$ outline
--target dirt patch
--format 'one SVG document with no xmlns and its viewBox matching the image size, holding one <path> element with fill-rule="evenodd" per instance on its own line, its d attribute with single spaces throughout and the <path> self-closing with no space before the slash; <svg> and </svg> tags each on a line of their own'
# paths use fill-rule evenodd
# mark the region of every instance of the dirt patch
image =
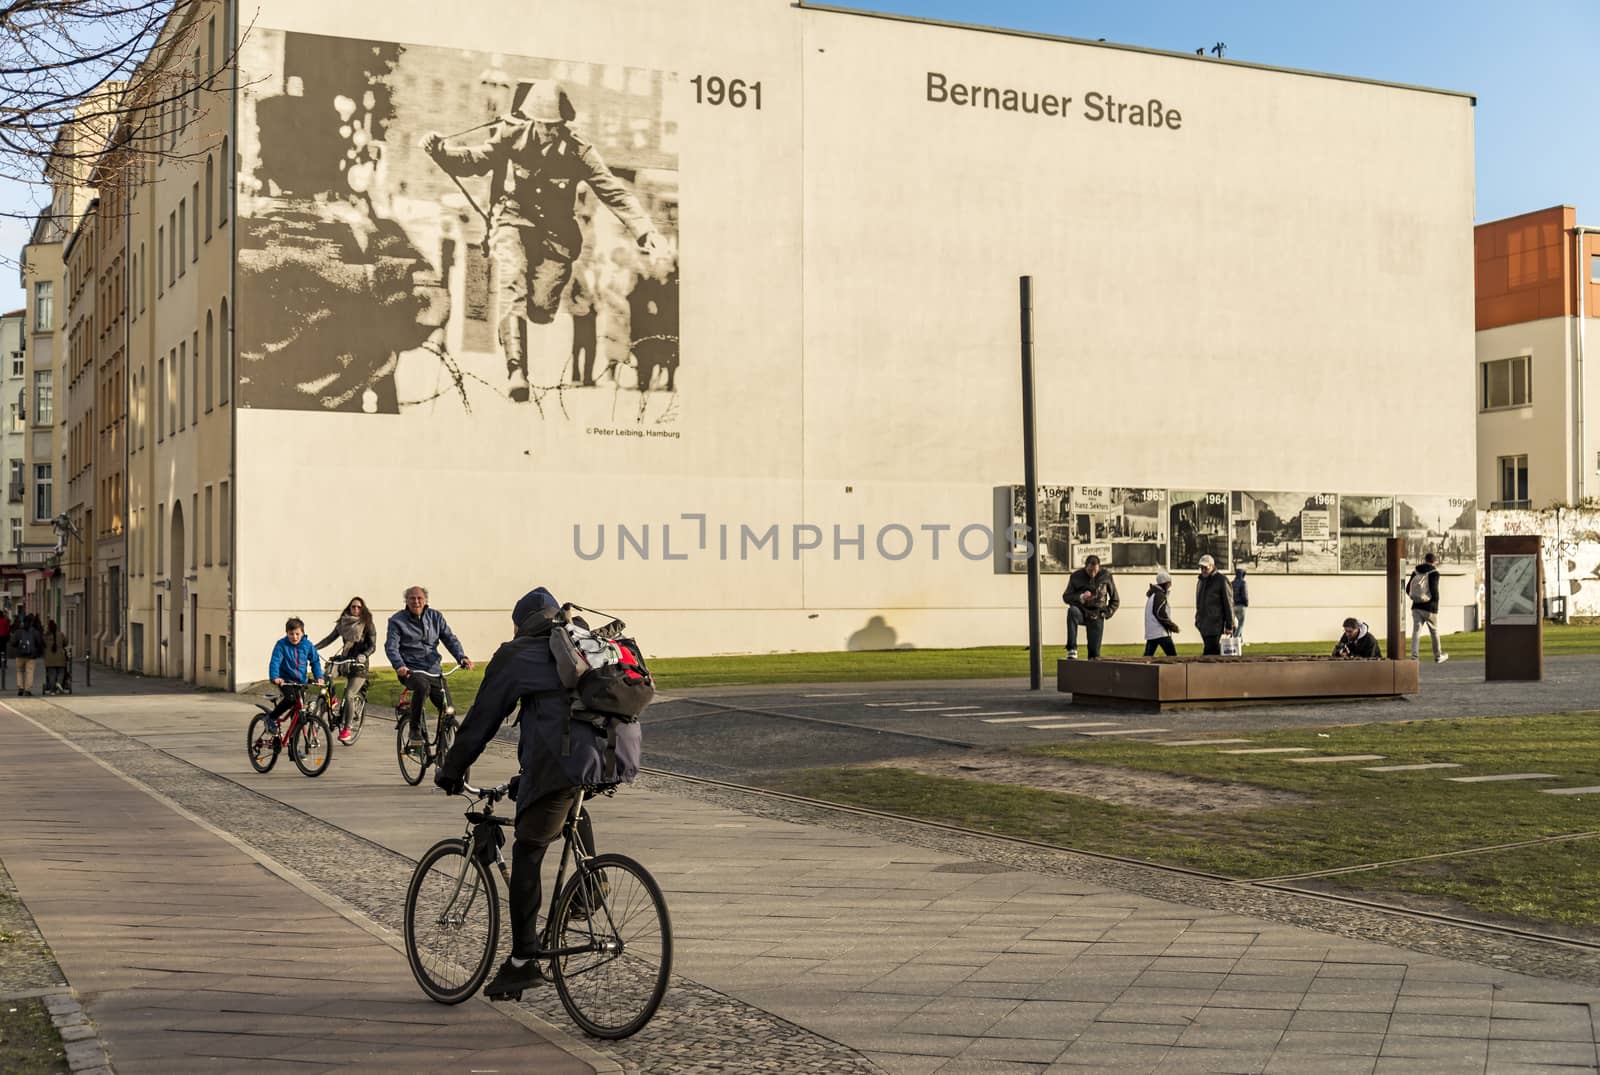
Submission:
<svg viewBox="0 0 1600 1075">
<path fill-rule="evenodd" d="M 870 767 L 898 768 L 926 775 L 1014 785 L 1085 796 L 1121 805 L 1156 809 L 1175 814 L 1192 814 L 1218 810 L 1243 811 L 1299 805 L 1307 800 L 1296 794 L 1244 784 L 1218 782 L 1189 777 L 1075 763 L 1070 760 L 1005 753 L 970 752 L 957 757 L 900 758 L 876 763 Z"/>
</svg>

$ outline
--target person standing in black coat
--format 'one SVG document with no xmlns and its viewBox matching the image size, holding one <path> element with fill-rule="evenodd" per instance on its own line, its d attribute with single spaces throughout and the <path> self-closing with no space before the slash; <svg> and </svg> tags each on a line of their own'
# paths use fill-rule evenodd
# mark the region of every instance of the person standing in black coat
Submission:
<svg viewBox="0 0 1600 1075">
<path fill-rule="evenodd" d="M 1217 573 L 1214 558 L 1208 554 L 1199 558 L 1200 572 L 1197 580 L 1195 626 L 1203 639 L 1203 655 L 1221 655 L 1220 640 L 1222 635 L 1233 632 L 1234 617 L 1230 582 Z"/>
<path fill-rule="evenodd" d="M 1077 636 L 1079 625 L 1085 628 L 1089 660 L 1099 660 L 1105 621 L 1113 616 L 1120 606 L 1120 600 L 1112 573 L 1103 567 L 1098 556 L 1092 554 L 1086 558 L 1084 566 L 1073 573 L 1062 596 L 1067 606 L 1067 659 L 1078 659 Z"/>
</svg>

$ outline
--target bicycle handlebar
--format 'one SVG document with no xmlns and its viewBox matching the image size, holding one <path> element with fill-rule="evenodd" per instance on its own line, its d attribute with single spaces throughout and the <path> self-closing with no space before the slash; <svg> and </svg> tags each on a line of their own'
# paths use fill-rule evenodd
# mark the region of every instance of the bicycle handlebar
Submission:
<svg viewBox="0 0 1600 1075">
<path fill-rule="evenodd" d="M 488 798 L 492 801 L 496 801 L 506 795 L 510 787 L 511 781 L 510 781 L 493 788 L 479 788 L 469 784 L 463 784 L 462 792 L 474 798 Z"/>
</svg>

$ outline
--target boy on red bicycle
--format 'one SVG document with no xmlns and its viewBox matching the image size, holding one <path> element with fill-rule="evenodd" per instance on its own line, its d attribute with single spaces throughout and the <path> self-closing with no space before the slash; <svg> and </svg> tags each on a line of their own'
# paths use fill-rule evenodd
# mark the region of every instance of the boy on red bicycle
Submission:
<svg viewBox="0 0 1600 1075">
<path fill-rule="evenodd" d="M 293 616 L 286 621 L 286 635 L 275 643 L 269 663 L 269 679 L 281 689 L 280 699 L 268 718 L 273 735 L 278 733 L 277 718 L 292 708 L 304 686 L 310 683 L 321 683 L 323 673 L 320 657 L 315 647 L 305 636 L 303 620 Z"/>
</svg>

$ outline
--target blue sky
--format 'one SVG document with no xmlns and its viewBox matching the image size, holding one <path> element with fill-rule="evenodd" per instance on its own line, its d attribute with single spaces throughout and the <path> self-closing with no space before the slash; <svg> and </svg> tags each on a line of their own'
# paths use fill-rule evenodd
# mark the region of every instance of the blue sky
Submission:
<svg viewBox="0 0 1600 1075">
<path fill-rule="evenodd" d="M 1576 205 L 1580 223 L 1600 226 L 1600 68 L 1600 0 L 1386 0 L 1329 0 L 1317 5 L 1271 0 L 1125 0 L 1121 2 L 1067 0 L 831 0 L 841 6 L 1028 30 L 1187 52 L 1224 41 L 1230 59 L 1459 90 L 1476 94 L 1477 220 L 1490 220 L 1557 204 Z M 0 310 L 22 305 L 22 295 L 14 268 L 0 266 Z M 0 207 L 13 211 L 32 205 L 33 192 L 16 185 L 0 184 Z M 0 247 L 15 259 L 27 230 L 22 224 L 0 223 Z"/>
</svg>

